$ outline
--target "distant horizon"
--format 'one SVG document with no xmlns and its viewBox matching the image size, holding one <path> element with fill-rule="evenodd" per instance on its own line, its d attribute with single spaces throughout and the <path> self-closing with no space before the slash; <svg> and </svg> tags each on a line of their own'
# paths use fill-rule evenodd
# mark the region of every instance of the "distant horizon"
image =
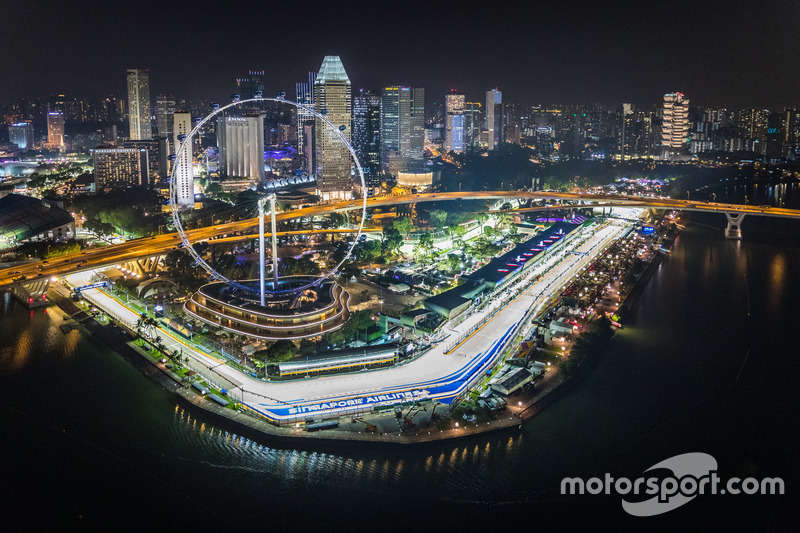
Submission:
<svg viewBox="0 0 800 533">
<path fill-rule="evenodd" d="M 234 90 L 234 80 L 252 69 L 265 71 L 265 96 L 282 91 L 293 98 L 296 83 L 305 80 L 309 71 L 317 71 L 325 55 L 340 55 L 354 89 L 401 85 L 425 87 L 427 102 L 440 102 L 452 87 L 464 92 L 470 101 L 483 101 L 485 91 L 496 87 L 503 91 L 503 103 L 576 105 L 633 103 L 640 106 L 658 104 L 663 94 L 680 90 L 698 107 L 777 110 L 800 106 L 800 49 L 796 42 L 796 21 L 800 19 L 800 4 L 787 0 L 774 0 L 763 5 L 737 0 L 722 3 L 674 1 L 668 5 L 648 5 L 624 0 L 613 5 L 564 2 L 541 9 L 498 4 L 484 10 L 454 9 L 433 10 L 429 4 L 411 2 L 389 17 L 372 4 L 345 1 L 300 12 L 259 5 L 221 11 L 216 4 L 195 2 L 190 7 L 139 0 L 133 9 L 111 6 L 106 2 L 11 1 L 3 10 L 5 44 L 0 53 L 5 75 L 0 80 L 0 103 L 9 104 L 23 98 L 45 98 L 58 94 L 81 98 L 126 97 L 126 68 L 149 68 L 151 76 L 151 95 L 172 94 L 179 98 L 224 102 Z"/>
</svg>

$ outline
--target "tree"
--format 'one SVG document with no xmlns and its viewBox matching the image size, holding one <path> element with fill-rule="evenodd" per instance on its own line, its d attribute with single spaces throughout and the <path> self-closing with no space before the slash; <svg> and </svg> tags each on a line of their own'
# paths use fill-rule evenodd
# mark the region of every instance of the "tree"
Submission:
<svg viewBox="0 0 800 533">
<path fill-rule="evenodd" d="M 448 217 L 448 213 L 443 210 L 437 209 L 430 212 L 430 216 L 434 224 L 437 229 L 443 227 L 446 223 Z"/>
<path fill-rule="evenodd" d="M 270 363 L 286 362 L 296 355 L 297 349 L 293 342 L 288 340 L 279 340 L 264 350 L 257 351 L 253 354 L 253 358 L 259 360 Z"/>
<path fill-rule="evenodd" d="M 393 227 L 401 233 L 402 235 L 406 236 L 413 230 L 413 225 L 409 217 L 401 217 L 393 220 Z"/>
<path fill-rule="evenodd" d="M 399 230 L 392 226 L 384 226 L 382 234 L 382 249 L 384 253 L 396 253 L 403 244 L 403 238 Z"/>
</svg>

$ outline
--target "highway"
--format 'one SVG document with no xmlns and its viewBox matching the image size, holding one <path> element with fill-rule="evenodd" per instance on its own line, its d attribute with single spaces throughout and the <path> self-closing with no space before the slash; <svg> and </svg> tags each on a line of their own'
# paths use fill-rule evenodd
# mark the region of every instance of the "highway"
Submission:
<svg viewBox="0 0 800 533">
<path fill-rule="evenodd" d="M 584 229 L 564 248 L 530 269 L 513 285 L 508 287 L 483 311 L 474 313 L 451 330 L 454 339 L 465 336 L 499 307 L 498 313 L 453 349 L 444 341 L 411 362 L 386 369 L 283 382 L 264 382 L 245 375 L 221 361 L 190 347 L 176 335 L 164 329 L 158 331 L 169 350 L 180 350 L 190 358 L 190 367 L 228 391 L 229 395 L 276 422 L 289 423 L 311 417 L 371 410 L 374 405 L 394 403 L 406 398 L 431 398 L 447 403 L 460 394 L 482 373 L 491 368 L 507 344 L 515 335 L 522 319 L 530 309 L 541 307 L 553 292 L 564 285 L 605 248 L 625 232 L 631 223 L 620 220 L 611 220 L 599 228 Z M 83 291 L 83 296 L 116 319 L 134 328 L 139 315 L 97 288 Z M 93 274 L 90 270 L 66 276 L 67 283 L 74 286 L 90 284 Z M 530 281 L 538 275 L 542 276 L 536 282 Z M 582 255 L 568 253 L 574 249 Z M 516 288 L 523 290 L 515 296 Z"/>
<path fill-rule="evenodd" d="M 403 196 L 387 196 L 368 198 L 367 203 L 368 208 L 423 202 L 470 199 L 493 199 L 508 198 L 531 199 L 556 199 L 574 201 L 598 202 L 619 206 L 648 207 L 718 213 L 739 212 L 751 215 L 772 216 L 800 219 L 800 210 L 747 205 L 702 202 L 678 199 L 534 191 L 484 191 L 472 192 L 429 193 Z M 36 277 L 61 276 L 79 269 L 85 269 L 124 262 L 164 253 L 176 247 L 181 240 L 175 232 L 154 237 L 133 240 L 52 260 L 47 263 L 40 261 L 0 270 L 0 287 L 7 286 L 23 275 L 29 279 Z M 234 233 L 251 231 L 257 228 L 257 218 L 186 231 L 189 242 L 196 242 Z M 317 205 L 278 213 L 275 219 L 282 221 L 362 208 L 364 200 L 351 200 L 330 204 Z"/>
</svg>

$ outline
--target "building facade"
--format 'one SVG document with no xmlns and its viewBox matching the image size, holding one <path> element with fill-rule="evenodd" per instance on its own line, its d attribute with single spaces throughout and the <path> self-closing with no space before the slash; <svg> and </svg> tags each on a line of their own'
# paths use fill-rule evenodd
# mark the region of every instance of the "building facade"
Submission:
<svg viewBox="0 0 800 533">
<path fill-rule="evenodd" d="M 396 177 L 400 171 L 415 170 L 420 170 L 424 161 L 424 116 L 425 112 L 424 101 L 424 89 L 407 87 L 394 86 L 385 88 L 381 101 L 381 152 L 382 166 L 385 172 Z"/>
<path fill-rule="evenodd" d="M 341 140 L 338 134 L 321 120 L 317 119 L 315 128 L 316 144 L 316 167 L 317 189 L 322 200 L 347 199 L 352 198 L 351 168 L 352 164 L 349 149 Z M 339 129 L 349 144 L 351 137 L 352 104 L 351 99 L 351 83 L 339 56 L 325 56 L 314 85 L 315 110 L 324 116 L 334 127 Z"/>
<path fill-rule="evenodd" d="M 9 142 L 16 144 L 19 150 L 26 150 L 33 149 L 34 145 L 34 135 L 33 124 L 29 122 L 19 122 L 13 123 L 9 126 Z"/>
<path fill-rule="evenodd" d="M 152 132 L 150 116 L 150 95 L 149 70 L 145 69 L 127 69 L 127 76 L 128 104 L 130 131 L 129 139 L 136 140 L 146 140 L 152 138 Z"/>
<path fill-rule="evenodd" d="M 176 196 L 175 200 L 178 205 L 179 209 L 194 209 L 194 191 L 193 168 L 192 164 L 193 160 L 193 146 L 187 145 L 185 150 L 178 156 L 177 153 L 183 141 L 192 129 L 192 121 L 190 113 L 174 113 L 174 137 L 173 141 L 176 152 L 176 158 L 173 164 L 176 165 L 173 176 L 175 182 Z"/>
<path fill-rule="evenodd" d="M 219 165 L 220 173 L 228 177 L 248 178 L 260 183 L 264 178 L 264 117 L 263 112 L 253 112 L 243 116 L 219 116 L 217 120 L 217 142 L 219 150 Z"/>
<path fill-rule="evenodd" d="M 445 100 L 445 128 L 444 151 L 448 153 L 453 152 L 460 153 L 464 151 L 464 131 L 465 123 L 464 119 L 465 99 L 465 95 L 454 90 L 446 95 Z"/>
<path fill-rule="evenodd" d="M 364 172 L 365 182 L 369 181 L 368 188 L 377 180 L 377 185 L 380 186 L 381 178 L 381 98 L 375 91 L 367 89 L 361 89 L 353 99 L 353 121 L 352 144 Z"/>
<path fill-rule="evenodd" d="M 107 148 L 97 148 L 93 151 L 95 184 L 96 191 L 100 191 L 118 189 L 144 185 L 148 185 L 148 153 L 146 148 L 128 148 L 111 147 Z"/>
<path fill-rule="evenodd" d="M 503 142 L 503 134 L 504 128 L 503 119 L 504 117 L 502 105 L 502 92 L 496 88 L 486 92 L 485 127 L 487 131 L 487 149 L 492 150 L 499 144 Z"/>
<path fill-rule="evenodd" d="M 661 142 L 664 159 L 668 159 L 673 158 L 683 153 L 687 143 L 687 136 L 689 129 L 689 100 L 680 92 L 664 94 L 662 114 Z"/>
<path fill-rule="evenodd" d="M 47 144 L 49 148 L 56 150 L 63 150 L 65 146 L 64 139 L 64 114 L 58 111 L 48 112 L 47 119 L 47 129 L 48 139 Z"/>
</svg>

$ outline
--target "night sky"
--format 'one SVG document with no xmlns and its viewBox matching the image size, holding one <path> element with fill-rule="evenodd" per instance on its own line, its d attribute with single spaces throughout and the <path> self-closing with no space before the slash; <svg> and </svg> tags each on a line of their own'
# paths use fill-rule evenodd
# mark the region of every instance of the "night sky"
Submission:
<svg viewBox="0 0 800 533">
<path fill-rule="evenodd" d="M 800 1 L 665 2 L 532 2 L 374 2 L 352 3 L 332 1 L 318 2 L 123 2 L 7 0 L 0 4 L 0 59 L 0 102 L 59 93 L 81 97 L 125 94 L 125 68 L 150 68 L 152 95 L 165 92 L 181 97 L 226 101 L 233 90 L 233 80 L 251 69 L 266 70 L 266 96 L 282 90 L 294 98 L 294 82 L 304 80 L 309 70 L 317 70 L 325 54 L 339 54 L 355 88 L 399 84 L 426 87 L 428 99 L 438 101 L 452 87 L 466 92 L 468 100 L 482 100 L 486 89 L 499 86 L 507 103 L 656 103 L 665 92 L 683 91 L 695 105 L 780 108 L 800 105 Z"/>
</svg>

